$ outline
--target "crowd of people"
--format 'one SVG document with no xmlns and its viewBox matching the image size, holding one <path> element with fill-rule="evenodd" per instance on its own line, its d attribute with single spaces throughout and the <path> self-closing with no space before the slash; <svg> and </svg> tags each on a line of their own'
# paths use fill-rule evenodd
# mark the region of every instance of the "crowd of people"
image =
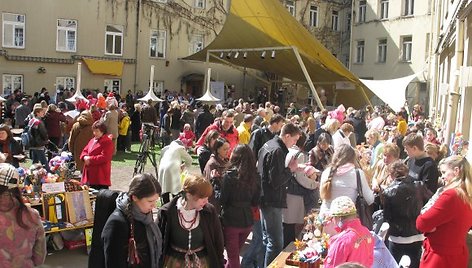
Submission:
<svg viewBox="0 0 472 268">
<path fill-rule="evenodd" d="M 158 178 L 148 174 L 138 174 L 132 180 L 128 192 L 118 195 L 115 210 L 108 219 L 101 234 L 104 267 L 260 267 L 267 267 L 289 243 L 299 237 L 306 215 L 315 209 L 324 220 L 324 231 L 331 236 L 324 267 L 335 267 L 344 263 L 354 262 L 367 267 L 386 267 L 385 255 L 376 254 L 375 227 L 367 226 L 355 203 L 361 190 L 365 201 L 375 210 L 375 226 L 389 223 L 385 241 L 388 257 L 397 264 L 404 255 L 410 258 L 412 267 L 466 267 L 469 260 L 465 237 L 472 225 L 472 175 L 469 163 L 465 157 L 468 145 L 465 141 L 457 151 L 443 144 L 432 123 L 427 121 L 419 106 L 415 106 L 410 116 L 405 108 L 396 113 L 379 106 L 356 109 L 342 105 L 329 111 L 306 107 L 298 110 L 295 104 L 290 104 L 287 111 L 269 102 L 259 104 L 236 100 L 224 105 L 198 104 L 192 97 L 165 93 L 163 103 L 139 102 L 131 92 L 123 99 L 118 94 L 85 92 L 86 99 L 77 99 L 72 109 L 58 97 L 57 104 L 50 103 L 46 91 L 38 94 L 35 99 L 26 99 L 17 91 L 8 100 L 20 100 L 21 105 L 10 105 L 10 123 L 12 127 L 30 129 L 32 140 L 29 148 L 32 160 L 47 165 L 47 151 L 53 151 L 64 144 L 73 154 L 77 166 L 82 172 L 82 183 L 97 189 L 107 189 L 111 184 L 111 161 L 117 150 L 129 151 L 132 140 L 139 141 L 142 123 L 148 123 L 159 126 L 157 139 L 162 147 Z M 0 128 L 0 139 L 3 161 L 17 166 L 22 149 L 12 137 L 10 127 Z M 191 154 L 197 154 L 201 174 L 182 173 L 192 164 Z M 154 223 L 151 215 L 160 196 L 163 202 Z M 240 262 L 241 250 L 250 232 L 253 237 Z M 14 193 L 8 180 L 0 186 L 0 190 Z M 27 213 L 15 199 L 9 208 Z M 39 263 L 41 256 L 32 260 Z"/>
</svg>

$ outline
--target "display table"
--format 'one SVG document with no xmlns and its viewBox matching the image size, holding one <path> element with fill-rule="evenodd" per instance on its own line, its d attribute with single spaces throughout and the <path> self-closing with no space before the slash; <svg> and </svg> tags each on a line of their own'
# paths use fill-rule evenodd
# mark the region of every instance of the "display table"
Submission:
<svg viewBox="0 0 472 268">
<path fill-rule="evenodd" d="M 273 268 L 288 267 L 297 267 L 285 264 L 286 259 L 287 259 L 292 252 L 296 250 L 294 243 L 295 242 L 291 242 L 274 260 L 274 261 L 268 266 Z"/>
<path fill-rule="evenodd" d="M 273 261 L 268 267 L 273 268 L 293 267 L 298 267 L 296 266 L 286 264 L 286 261 L 290 254 L 296 250 L 296 248 L 294 244 L 294 242 L 291 242 Z M 321 263 L 320 268 L 324 267 L 323 266 Z"/>
</svg>

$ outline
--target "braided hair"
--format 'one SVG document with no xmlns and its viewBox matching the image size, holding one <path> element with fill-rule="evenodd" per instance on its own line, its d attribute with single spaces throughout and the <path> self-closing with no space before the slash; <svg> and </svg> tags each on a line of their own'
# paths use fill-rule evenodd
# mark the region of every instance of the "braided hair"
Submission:
<svg viewBox="0 0 472 268">
<path fill-rule="evenodd" d="M 134 176 L 130 184 L 129 189 L 127 194 L 128 196 L 128 201 L 127 206 L 124 212 L 129 222 L 133 222 L 132 212 L 132 207 L 133 203 L 132 196 L 136 196 L 139 199 L 151 196 L 155 194 L 161 194 L 162 189 L 158 181 L 152 174 L 148 173 L 144 173 L 142 174 L 138 174 Z"/>
<path fill-rule="evenodd" d="M 346 144 L 341 144 L 336 150 L 332 158 L 330 166 L 329 174 L 327 180 L 323 182 L 320 188 L 320 196 L 322 200 L 327 200 L 331 198 L 331 192 L 332 180 L 337 171 L 339 167 L 348 163 L 351 163 L 357 166 L 356 156 L 356 152 L 351 146 Z"/>
</svg>

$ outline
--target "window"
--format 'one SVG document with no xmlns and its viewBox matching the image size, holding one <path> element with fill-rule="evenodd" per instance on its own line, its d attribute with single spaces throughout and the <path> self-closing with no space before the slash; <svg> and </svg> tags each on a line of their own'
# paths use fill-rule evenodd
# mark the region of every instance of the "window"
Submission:
<svg viewBox="0 0 472 268">
<path fill-rule="evenodd" d="M 151 31 L 150 50 L 150 57 L 157 58 L 165 58 L 166 42 L 166 31 L 164 30 L 153 30 Z"/>
<path fill-rule="evenodd" d="M 285 3 L 286 3 L 286 7 L 290 14 L 292 14 L 292 16 L 295 16 L 296 12 L 295 5 L 295 1 L 291 0 L 286 0 Z"/>
<path fill-rule="evenodd" d="M 4 74 L 6 75 L 3 75 L 3 95 L 6 96 L 10 95 L 12 93 L 17 89 L 23 92 L 23 75 Z"/>
<path fill-rule="evenodd" d="M 334 31 L 338 31 L 339 28 L 338 27 L 339 22 L 338 11 L 332 11 L 332 17 L 331 15 L 332 21 L 332 30 Z"/>
<path fill-rule="evenodd" d="M 314 5 L 310 5 L 309 18 L 309 26 L 313 27 L 317 27 L 318 23 L 318 7 Z"/>
<path fill-rule="evenodd" d="M 73 88 L 75 88 L 75 78 L 73 77 L 56 77 L 56 90 L 63 90 L 67 89 L 69 90 Z"/>
<path fill-rule="evenodd" d="M 386 62 L 387 54 L 387 39 L 380 39 L 378 42 L 378 54 L 377 61 L 380 63 L 384 63 Z"/>
<path fill-rule="evenodd" d="M 109 92 L 116 92 L 120 95 L 121 81 L 120 79 L 106 79 L 104 82 L 104 86 L 106 91 Z"/>
<path fill-rule="evenodd" d="M 406 36 L 402 37 L 402 51 L 401 60 L 405 62 L 411 62 L 412 46 L 412 36 Z"/>
<path fill-rule="evenodd" d="M 203 39 L 203 35 L 198 34 L 192 36 L 189 46 L 189 54 L 193 54 L 203 49 L 204 45 Z"/>
<path fill-rule="evenodd" d="M 157 96 L 161 96 L 163 94 L 164 90 L 164 81 L 157 81 L 155 80 L 153 84 L 153 88 L 154 92 L 156 95 Z"/>
<path fill-rule="evenodd" d="M 346 23 L 347 27 L 346 31 L 350 31 L 351 29 L 351 13 L 347 13 Z"/>
<path fill-rule="evenodd" d="M 358 22 L 365 22 L 366 20 L 366 1 L 364 0 L 363 1 L 359 1 L 359 5 L 358 18 Z"/>
<path fill-rule="evenodd" d="M 364 61 L 364 51 L 365 41 L 363 40 L 359 40 L 361 41 L 357 41 L 356 52 L 356 63 L 363 63 Z"/>
<path fill-rule="evenodd" d="M 195 8 L 197 8 L 204 9 L 205 7 L 205 0 L 195 0 Z"/>
<path fill-rule="evenodd" d="M 76 52 L 77 24 L 77 20 L 57 19 L 57 26 L 56 49 L 57 51 L 72 52 Z"/>
<path fill-rule="evenodd" d="M 25 16 L 17 14 L 3 13 L 3 47 L 14 48 L 25 48 Z"/>
<path fill-rule="evenodd" d="M 106 31 L 105 54 L 112 55 L 120 55 L 120 57 L 123 53 L 123 27 L 118 25 L 107 25 L 106 27 Z"/>
<path fill-rule="evenodd" d="M 380 3 L 380 19 L 386 19 L 388 18 L 389 4 L 389 0 L 381 0 Z"/>
<path fill-rule="evenodd" d="M 405 0 L 404 2 L 404 6 L 403 15 L 405 16 L 409 16 L 413 15 L 414 7 L 414 0 Z"/>
</svg>

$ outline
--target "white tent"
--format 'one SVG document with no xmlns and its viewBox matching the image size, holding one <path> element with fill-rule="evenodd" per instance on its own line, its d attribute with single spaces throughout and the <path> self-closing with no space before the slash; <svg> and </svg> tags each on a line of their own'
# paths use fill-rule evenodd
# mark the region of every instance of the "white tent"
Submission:
<svg viewBox="0 0 472 268">
<path fill-rule="evenodd" d="M 211 68 L 208 68 L 207 70 L 207 74 L 205 78 L 205 84 L 206 90 L 205 94 L 201 97 L 196 99 L 196 100 L 204 102 L 218 102 L 222 101 L 214 96 L 213 95 L 210 90 L 211 86 L 210 79 L 211 81 Z"/>
<path fill-rule="evenodd" d="M 82 99 L 86 101 L 87 103 L 88 101 L 88 99 L 87 99 L 82 95 L 81 90 L 77 89 L 75 92 L 75 94 L 71 97 L 65 100 L 72 103 L 75 103 L 76 101 L 76 99 Z"/>
<path fill-rule="evenodd" d="M 383 101 L 387 104 L 396 112 L 400 111 L 401 108 L 405 106 L 406 100 L 406 90 L 408 85 L 411 81 L 417 77 L 418 73 L 412 75 L 395 79 L 385 80 L 368 80 L 360 79 L 360 81 L 372 91 L 376 95 Z"/>
<path fill-rule="evenodd" d="M 151 87 L 147 94 L 143 97 L 139 99 L 138 100 L 138 101 L 142 101 L 147 102 L 149 100 L 151 100 L 155 102 L 162 102 L 163 100 L 156 96 L 153 90 L 152 89 Z"/>
</svg>

